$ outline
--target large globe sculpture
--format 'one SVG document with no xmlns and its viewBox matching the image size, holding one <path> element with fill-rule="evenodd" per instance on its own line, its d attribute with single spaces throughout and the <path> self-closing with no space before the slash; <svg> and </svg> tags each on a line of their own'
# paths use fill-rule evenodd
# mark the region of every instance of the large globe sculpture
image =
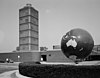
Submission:
<svg viewBox="0 0 100 78">
<path fill-rule="evenodd" d="M 90 54 L 92 50 L 94 45 L 94 41 L 91 35 L 85 30 L 78 28 L 77 29 L 73 29 L 66 33 L 67 34 L 63 36 L 61 42 L 61 47 L 62 51 L 68 59 L 69 58 L 72 56 L 76 57 L 75 58 L 74 61 L 79 60 L 81 60 L 85 58 Z"/>
</svg>

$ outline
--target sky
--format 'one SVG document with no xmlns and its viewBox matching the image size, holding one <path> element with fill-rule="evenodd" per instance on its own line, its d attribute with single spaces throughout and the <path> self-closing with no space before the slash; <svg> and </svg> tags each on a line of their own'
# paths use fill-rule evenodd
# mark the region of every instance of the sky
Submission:
<svg viewBox="0 0 100 78">
<path fill-rule="evenodd" d="M 0 52 L 6 52 L 16 50 L 16 48 L 19 44 L 19 9 L 22 8 L 28 3 L 32 4 L 32 5 L 35 9 L 39 11 L 39 46 L 45 46 L 49 49 L 52 49 L 52 46 L 55 45 L 60 45 L 62 36 L 64 35 L 70 30 L 74 28 L 81 28 L 87 30 L 92 36 L 94 40 L 94 43 L 95 45 L 100 44 L 100 8 L 100 0 L 0 0 Z"/>
</svg>

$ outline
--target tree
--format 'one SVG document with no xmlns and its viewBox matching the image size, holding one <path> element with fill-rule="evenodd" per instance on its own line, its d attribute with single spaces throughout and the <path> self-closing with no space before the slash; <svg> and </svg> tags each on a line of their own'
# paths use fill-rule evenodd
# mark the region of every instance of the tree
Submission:
<svg viewBox="0 0 100 78">
<path fill-rule="evenodd" d="M 46 47 L 40 47 L 40 51 L 47 51 L 49 49 Z"/>
</svg>

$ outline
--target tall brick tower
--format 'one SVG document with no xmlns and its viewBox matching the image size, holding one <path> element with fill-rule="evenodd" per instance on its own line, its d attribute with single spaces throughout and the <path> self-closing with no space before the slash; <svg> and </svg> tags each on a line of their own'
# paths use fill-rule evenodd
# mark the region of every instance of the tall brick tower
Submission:
<svg viewBox="0 0 100 78">
<path fill-rule="evenodd" d="M 25 51 L 38 50 L 39 49 L 38 45 L 39 47 L 39 37 L 38 33 L 39 35 L 38 28 L 38 11 L 37 10 L 33 8 L 31 4 L 26 4 L 26 6 L 20 9 L 19 10 L 19 49 Z"/>
</svg>

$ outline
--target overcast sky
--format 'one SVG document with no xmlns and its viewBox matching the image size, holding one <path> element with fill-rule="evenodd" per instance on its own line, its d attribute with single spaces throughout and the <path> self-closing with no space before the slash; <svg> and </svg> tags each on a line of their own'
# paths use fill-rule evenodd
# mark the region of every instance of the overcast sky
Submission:
<svg viewBox="0 0 100 78">
<path fill-rule="evenodd" d="M 60 42 L 63 35 L 70 30 L 74 28 L 81 28 L 86 30 L 92 35 L 95 44 L 100 44 L 100 0 L 0 0 L 0 52 L 4 52 L 11 51 L 15 50 L 16 48 L 19 44 L 19 9 L 24 7 L 27 3 L 31 3 L 33 7 L 39 11 L 39 45 L 41 46 L 45 46 L 49 48 L 50 49 L 52 49 L 52 46 L 55 45 L 60 45 Z"/>
</svg>

